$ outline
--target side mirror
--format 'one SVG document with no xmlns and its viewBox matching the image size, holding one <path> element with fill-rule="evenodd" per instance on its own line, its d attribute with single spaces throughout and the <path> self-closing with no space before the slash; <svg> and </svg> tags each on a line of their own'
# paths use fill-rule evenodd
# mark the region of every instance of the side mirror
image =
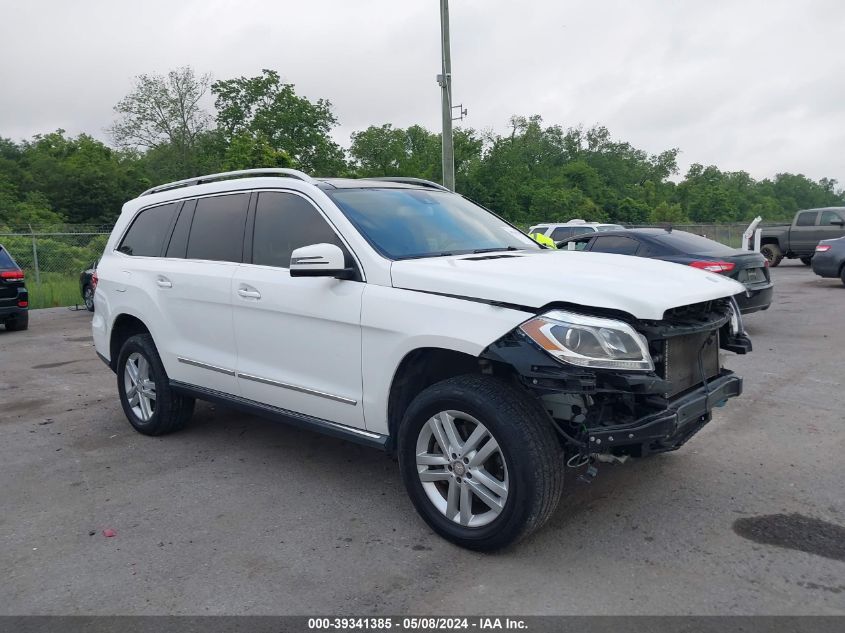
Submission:
<svg viewBox="0 0 845 633">
<path fill-rule="evenodd" d="M 829 224 L 834 225 L 841 226 L 839 227 L 845 226 L 845 222 L 841 219 L 837 219 L 835 220 L 831 220 Z"/>
<path fill-rule="evenodd" d="M 332 277 L 342 279 L 350 279 L 354 277 L 355 273 L 354 269 L 345 267 L 345 259 L 343 251 L 336 245 L 325 243 L 320 243 L 295 249 L 291 255 L 289 271 L 291 277 Z"/>
</svg>

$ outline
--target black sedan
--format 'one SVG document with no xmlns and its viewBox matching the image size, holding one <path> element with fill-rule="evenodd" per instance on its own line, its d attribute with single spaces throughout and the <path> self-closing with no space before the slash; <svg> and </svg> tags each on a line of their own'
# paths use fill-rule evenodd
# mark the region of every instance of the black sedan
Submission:
<svg viewBox="0 0 845 633">
<path fill-rule="evenodd" d="M 833 278 L 839 277 L 845 285 L 845 238 L 835 239 L 823 240 L 816 246 L 814 255 L 811 262 L 813 271 L 818 275 L 822 277 Z"/>
<path fill-rule="evenodd" d="M 26 330 L 28 326 L 28 315 L 29 298 L 25 283 L 25 276 L 23 271 L 4 247 L 0 244 L 0 322 L 4 323 L 6 330 Z"/>
<path fill-rule="evenodd" d="M 88 268 L 81 273 L 79 278 L 80 290 L 86 309 L 92 312 L 94 311 L 94 294 L 98 280 L 96 270 L 98 261 L 95 260 Z"/>
<path fill-rule="evenodd" d="M 746 287 L 746 292 L 735 297 L 742 313 L 745 314 L 768 309 L 772 301 L 773 287 L 768 268 L 768 263 L 760 253 L 731 248 L 713 240 L 687 232 L 661 228 L 657 229 L 630 229 L 577 236 L 558 243 L 558 248 L 629 255 L 658 259 L 690 266 L 718 274 L 723 274 L 740 282 Z"/>
</svg>

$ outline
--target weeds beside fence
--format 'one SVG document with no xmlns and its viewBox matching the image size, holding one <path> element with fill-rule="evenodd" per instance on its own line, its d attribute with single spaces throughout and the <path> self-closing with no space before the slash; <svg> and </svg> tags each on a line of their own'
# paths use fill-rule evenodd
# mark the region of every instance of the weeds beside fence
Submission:
<svg viewBox="0 0 845 633">
<path fill-rule="evenodd" d="M 80 273 L 101 256 L 111 230 L 109 226 L 67 225 L 65 226 L 16 228 L 0 227 L 0 242 L 8 251 L 25 272 L 31 308 L 55 307 L 73 305 L 82 301 L 78 283 Z"/>
<path fill-rule="evenodd" d="M 73 225 L 63 226 L 14 228 L 0 227 L 0 242 L 12 255 L 25 272 L 29 291 L 31 308 L 38 308 L 74 305 L 82 301 L 79 285 L 79 274 L 98 259 L 102 253 L 111 230 L 111 226 Z M 673 226 L 673 230 L 685 231 L 701 235 L 735 248 L 741 248 L 742 236 L 747 224 L 689 224 Z M 630 226 L 630 228 L 643 228 L 655 225 Z"/>
</svg>

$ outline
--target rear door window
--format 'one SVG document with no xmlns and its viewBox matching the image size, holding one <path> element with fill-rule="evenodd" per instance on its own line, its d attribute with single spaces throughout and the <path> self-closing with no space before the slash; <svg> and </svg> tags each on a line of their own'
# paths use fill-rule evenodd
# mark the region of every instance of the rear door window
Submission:
<svg viewBox="0 0 845 633">
<path fill-rule="evenodd" d="M 166 238 L 170 231 L 173 219 L 178 203 L 174 202 L 149 208 L 142 211 L 137 215 L 129 230 L 124 237 L 117 250 L 127 255 L 136 256 L 156 257 L 160 256 Z"/>
<path fill-rule="evenodd" d="M 573 233 L 571 228 L 567 227 L 558 227 L 554 229 L 551 238 L 555 241 L 559 241 L 571 236 Z"/>
<path fill-rule="evenodd" d="M 191 259 L 237 262 L 242 261 L 244 231 L 249 193 L 216 196 L 198 199 L 191 226 L 187 246 L 186 258 Z"/>
<path fill-rule="evenodd" d="M 261 192 L 259 196 L 255 214 L 252 261 L 253 264 L 289 268 L 292 251 L 298 248 L 320 243 L 334 244 L 344 251 L 347 266 L 350 266 L 350 257 L 345 247 L 337 235 L 316 208 L 304 198 L 296 194 L 280 192 Z"/>
<path fill-rule="evenodd" d="M 819 212 L 813 211 L 808 212 L 804 212 L 799 214 L 796 221 L 796 226 L 814 226 L 816 223 L 816 219 Z"/>
<path fill-rule="evenodd" d="M 631 238 L 618 236 L 599 236 L 594 239 L 590 252 L 599 252 L 619 254 L 632 255 L 636 254 L 639 244 L 637 241 Z"/>
</svg>

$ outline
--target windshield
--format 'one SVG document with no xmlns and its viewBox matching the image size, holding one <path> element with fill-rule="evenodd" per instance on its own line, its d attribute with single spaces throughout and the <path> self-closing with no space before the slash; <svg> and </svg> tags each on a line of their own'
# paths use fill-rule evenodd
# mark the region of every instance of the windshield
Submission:
<svg viewBox="0 0 845 633">
<path fill-rule="evenodd" d="M 392 260 L 486 252 L 541 248 L 535 242 L 491 213 L 458 195 L 449 192 L 412 189 L 390 189 L 362 188 L 325 191 L 375 249 Z"/>
</svg>

